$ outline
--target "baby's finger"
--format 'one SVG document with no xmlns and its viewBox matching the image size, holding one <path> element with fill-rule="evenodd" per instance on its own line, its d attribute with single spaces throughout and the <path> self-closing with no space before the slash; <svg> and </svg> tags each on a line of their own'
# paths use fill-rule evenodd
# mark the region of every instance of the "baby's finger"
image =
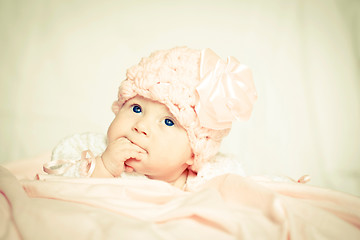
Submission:
<svg viewBox="0 0 360 240">
<path fill-rule="evenodd" d="M 117 145 L 120 148 L 124 150 L 134 150 L 138 152 L 142 152 L 146 153 L 146 150 L 142 148 L 136 144 L 135 144 L 126 138 L 120 138 L 116 140 L 111 144 Z"/>
<path fill-rule="evenodd" d="M 147 156 L 147 154 L 142 152 L 138 152 L 133 150 L 134 151 L 127 151 L 123 153 L 123 157 L 124 157 L 123 161 L 125 161 L 131 158 L 142 161 L 143 160 L 145 160 Z"/>
</svg>

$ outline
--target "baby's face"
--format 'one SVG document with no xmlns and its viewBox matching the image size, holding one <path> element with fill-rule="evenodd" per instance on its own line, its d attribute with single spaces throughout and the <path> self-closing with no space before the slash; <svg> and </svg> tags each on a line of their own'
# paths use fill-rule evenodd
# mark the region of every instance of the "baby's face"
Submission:
<svg viewBox="0 0 360 240">
<path fill-rule="evenodd" d="M 165 105 L 139 96 L 136 96 L 125 103 L 120 110 L 108 129 L 108 143 L 120 138 L 124 137 L 147 152 L 147 159 L 141 161 L 134 159 L 127 160 L 124 164 L 133 168 L 135 172 L 141 173 L 151 178 L 171 182 L 177 179 L 186 168 L 193 163 L 193 156 L 186 130 L 180 125 Z"/>
</svg>

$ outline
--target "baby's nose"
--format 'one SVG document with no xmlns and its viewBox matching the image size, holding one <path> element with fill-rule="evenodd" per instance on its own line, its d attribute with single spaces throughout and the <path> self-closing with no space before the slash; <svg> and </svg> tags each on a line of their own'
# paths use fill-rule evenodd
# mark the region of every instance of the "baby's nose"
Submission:
<svg viewBox="0 0 360 240">
<path fill-rule="evenodd" d="M 134 126 L 134 131 L 136 131 L 136 132 L 146 136 L 148 136 L 150 131 L 149 132 L 149 128 L 142 122 L 144 121 L 138 121 Z"/>
</svg>

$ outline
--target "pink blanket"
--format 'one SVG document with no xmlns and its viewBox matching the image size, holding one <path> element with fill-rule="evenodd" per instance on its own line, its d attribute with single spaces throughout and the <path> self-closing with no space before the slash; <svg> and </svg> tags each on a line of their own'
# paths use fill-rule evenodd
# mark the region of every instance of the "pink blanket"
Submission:
<svg viewBox="0 0 360 240">
<path fill-rule="evenodd" d="M 225 175 L 212 179 L 195 192 L 184 192 L 160 181 L 139 179 L 80 179 L 57 177 L 49 177 L 42 180 L 19 180 L 7 169 L 0 167 L 0 239 L 201 239 L 360 239 L 360 199 L 343 193 L 296 183 L 277 183 L 242 177 L 235 175 Z"/>
</svg>

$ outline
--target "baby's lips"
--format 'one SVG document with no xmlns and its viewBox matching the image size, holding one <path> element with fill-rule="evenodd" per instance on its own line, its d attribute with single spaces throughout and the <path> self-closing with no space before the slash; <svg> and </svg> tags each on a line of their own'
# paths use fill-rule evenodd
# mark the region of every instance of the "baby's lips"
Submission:
<svg viewBox="0 0 360 240">
<path fill-rule="evenodd" d="M 130 166 L 126 165 L 126 162 L 124 165 L 124 171 L 129 173 L 134 171 L 134 169 Z"/>
<path fill-rule="evenodd" d="M 127 161 L 140 161 L 142 160 L 134 157 L 131 157 L 125 161 L 125 165 Z"/>
</svg>

